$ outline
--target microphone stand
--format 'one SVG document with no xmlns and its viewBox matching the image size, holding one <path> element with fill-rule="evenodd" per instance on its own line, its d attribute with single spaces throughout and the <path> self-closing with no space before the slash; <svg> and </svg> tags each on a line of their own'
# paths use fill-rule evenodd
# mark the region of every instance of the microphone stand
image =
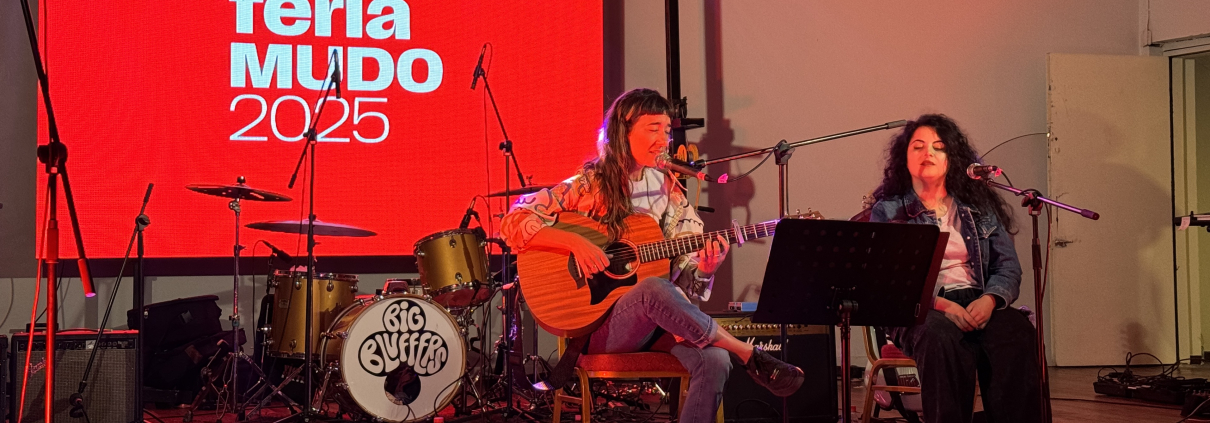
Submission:
<svg viewBox="0 0 1210 423">
<path fill-rule="evenodd" d="M 22 11 L 47 115 L 49 144 L 37 148 L 38 159 L 44 164 L 47 176 L 48 210 L 46 225 L 43 229 L 43 243 L 39 266 L 44 266 L 47 279 L 46 340 L 46 357 L 55 357 L 55 332 L 57 328 L 57 305 L 56 267 L 59 262 L 59 236 L 57 214 L 57 194 L 58 176 L 62 175 L 62 181 L 78 255 L 78 263 L 81 280 L 87 297 L 93 297 L 90 267 L 85 252 L 77 213 L 66 166 L 67 148 L 60 140 L 50 95 L 47 75 L 37 45 L 37 35 L 32 19 L 28 0 L 21 0 Z M 45 372 L 44 421 L 52 421 L 54 413 L 55 362 L 46 359 Z M 33 323 L 31 321 L 29 338 L 31 345 L 33 337 Z"/>
<path fill-rule="evenodd" d="M 503 299 L 503 331 L 497 349 L 497 354 L 505 353 L 504 366 L 507 388 L 506 392 L 508 408 L 520 413 L 519 408 L 514 405 L 515 388 L 513 375 L 514 371 L 511 360 L 507 355 L 512 353 L 516 330 L 516 304 L 519 292 L 519 286 L 515 282 L 509 266 L 511 259 L 511 250 L 504 248 L 501 253 L 502 268 L 501 273 L 505 288 Z M 525 179 L 514 154 L 512 141 L 507 134 L 503 121 L 489 83 L 488 74 L 480 67 L 476 67 L 476 77 L 481 77 L 492 106 L 504 139 L 498 147 L 502 152 L 504 160 L 504 170 L 506 174 L 505 189 L 505 208 L 507 214 L 507 209 L 511 203 L 511 178 L 507 174 L 514 170 L 522 188 L 527 186 Z"/>
<path fill-rule="evenodd" d="M 76 392 L 69 396 L 70 416 L 74 418 L 84 418 L 86 422 L 90 421 L 87 415 L 83 394 L 87 386 L 90 373 L 100 347 L 103 335 L 113 307 L 131 251 L 137 237 L 138 241 L 137 262 L 134 283 L 134 309 L 138 311 L 139 324 L 136 344 L 138 356 L 135 368 L 135 379 L 140 387 L 136 391 L 136 405 L 141 412 L 135 421 L 141 421 L 142 409 L 142 392 L 145 354 L 147 354 L 144 344 L 144 327 L 143 323 L 145 299 L 144 258 L 144 229 L 151 223 L 149 218 L 144 212 L 149 201 L 154 183 L 149 183 L 139 214 L 135 220 L 135 224 L 122 264 L 120 268 L 104 315 L 97 331 L 95 346 L 92 350 Z"/>
<path fill-rule="evenodd" d="M 1032 224 L 1031 259 L 1034 278 L 1036 333 L 1036 340 L 1038 365 L 1041 421 L 1047 423 L 1052 421 L 1047 363 L 1044 342 L 1043 290 L 1041 246 L 1038 228 L 1038 220 L 1043 204 L 1047 204 L 1082 216 L 1092 220 L 1099 220 L 1099 214 L 1091 210 L 1079 208 L 1046 198 L 1036 189 L 1028 189 L 1022 190 L 995 182 L 989 178 L 984 180 L 988 186 L 1009 192 L 1022 198 L 1022 206 L 1028 209 Z"/>
<path fill-rule="evenodd" d="M 336 68 L 326 86 L 315 117 L 306 133 L 306 143 L 287 187 L 292 189 L 304 161 L 310 155 L 309 170 L 307 241 L 307 279 L 305 300 L 306 304 L 305 311 L 304 362 L 302 366 L 305 385 L 306 401 L 300 414 L 287 417 L 276 422 L 299 421 L 306 423 L 316 420 L 313 413 L 314 398 L 313 400 L 312 362 L 315 358 L 312 354 L 313 306 L 312 302 L 315 259 L 314 251 L 315 243 L 315 222 L 317 218 L 314 210 L 315 202 L 315 172 L 317 136 L 316 129 L 331 90 L 334 84 L 339 84 L 339 59 L 336 59 Z"/>
<path fill-rule="evenodd" d="M 740 153 L 710 160 L 690 162 L 690 166 L 706 166 L 712 164 L 723 163 L 743 158 L 757 156 L 771 152 L 776 155 L 779 177 L 779 218 L 784 218 L 789 212 L 789 195 L 788 188 L 789 184 L 788 163 L 795 148 L 856 135 L 899 127 L 906 125 L 907 121 L 902 120 L 845 132 L 789 143 L 783 140 L 771 147 Z M 847 325 L 842 325 L 842 348 L 844 356 L 842 360 L 842 380 L 846 385 L 850 379 L 849 337 L 847 331 Z M 851 393 L 849 389 L 843 389 L 842 421 L 848 423 L 852 421 L 851 404 Z M 786 344 L 788 337 L 786 325 L 782 324 L 780 328 L 780 337 L 782 344 L 780 356 L 782 361 L 788 361 Z M 782 398 L 782 422 L 789 423 L 789 412 L 788 399 Z"/>
</svg>

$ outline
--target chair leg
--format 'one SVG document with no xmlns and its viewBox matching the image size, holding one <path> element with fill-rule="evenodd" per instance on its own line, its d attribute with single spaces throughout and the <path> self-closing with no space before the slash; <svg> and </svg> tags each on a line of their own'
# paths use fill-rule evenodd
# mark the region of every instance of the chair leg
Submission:
<svg viewBox="0 0 1210 423">
<path fill-rule="evenodd" d="M 724 401 L 720 400 L 720 403 L 718 409 L 716 413 L 716 423 L 724 423 Z"/>
<path fill-rule="evenodd" d="M 564 392 L 562 388 L 554 389 L 554 400 L 552 409 L 553 420 L 552 418 L 552 423 L 560 423 L 561 419 L 561 414 L 563 402 L 560 395 Z"/>
<path fill-rule="evenodd" d="M 591 411 L 594 404 L 592 399 L 587 372 L 579 368 L 576 368 L 580 381 L 580 386 L 582 397 L 581 415 L 582 423 L 589 423 L 591 420 Z"/>
<path fill-rule="evenodd" d="M 677 417 L 679 418 L 682 413 L 683 415 L 685 401 L 688 393 L 690 378 L 686 376 L 687 377 L 681 377 L 680 380 L 678 396 L 678 400 Z"/>
<path fill-rule="evenodd" d="M 872 373 L 866 380 L 864 384 L 865 392 L 864 404 L 863 405 L 861 417 L 861 423 L 869 423 L 871 419 L 874 406 L 874 397 L 875 393 L 873 389 L 873 381 L 874 373 Z"/>
</svg>

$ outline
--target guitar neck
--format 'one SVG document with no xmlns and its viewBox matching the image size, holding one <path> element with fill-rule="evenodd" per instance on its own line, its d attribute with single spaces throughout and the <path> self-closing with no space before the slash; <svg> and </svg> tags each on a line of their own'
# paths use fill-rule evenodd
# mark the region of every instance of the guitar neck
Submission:
<svg viewBox="0 0 1210 423">
<path fill-rule="evenodd" d="M 748 240 L 773 236 L 778 220 L 763 222 L 724 230 L 697 234 L 660 241 L 641 244 L 638 247 L 641 262 L 647 262 L 665 259 L 669 259 L 701 250 L 709 240 L 716 240 L 720 235 L 730 244 L 734 244 L 743 240 Z"/>
</svg>

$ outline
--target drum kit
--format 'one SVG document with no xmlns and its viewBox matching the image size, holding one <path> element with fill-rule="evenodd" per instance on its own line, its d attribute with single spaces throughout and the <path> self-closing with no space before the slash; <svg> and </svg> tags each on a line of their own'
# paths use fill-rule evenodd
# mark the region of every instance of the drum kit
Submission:
<svg viewBox="0 0 1210 423">
<path fill-rule="evenodd" d="M 267 355 L 275 359 L 310 361 L 313 366 L 296 366 L 275 386 L 255 362 L 237 348 L 228 358 L 230 405 L 241 420 L 245 418 L 244 409 L 258 402 L 247 416 L 255 415 L 275 397 L 293 406 L 297 404 L 281 391 L 291 382 L 310 377 L 321 381 L 306 406 L 313 410 L 327 410 L 334 402 L 339 408 L 339 414 L 358 421 L 412 422 L 430 419 L 452 402 L 459 391 L 468 389 L 482 407 L 485 403 L 468 372 L 468 328 L 474 325 L 472 311 L 490 302 L 500 287 L 489 268 L 488 240 L 481 229 L 460 228 L 432 233 L 413 244 L 420 275 L 419 279 L 389 279 L 374 295 L 360 295 L 357 274 L 312 273 L 310 291 L 306 267 L 274 271 L 267 289 L 267 324 L 257 329 L 265 336 L 262 345 Z M 241 201 L 291 201 L 286 195 L 249 187 L 241 176 L 234 185 L 188 185 L 187 190 L 230 199 L 229 207 L 235 214 L 234 276 L 235 284 L 231 320 L 233 329 L 239 329 L 239 273 Z M 366 237 L 377 234 L 364 228 L 315 220 L 313 227 L 315 236 Z M 236 399 L 237 361 L 245 362 L 261 377 L 244 404 Z M 310 221 L 287 220 L 250 223 L 242 227 L 266 231 L 306 235 Z M 487 195 L 491 197 L 532 193 L 547 186 L 531 186 Z M 308 308 L 313 325 L 309 335 L 304 327 Z M 307 292 L 311 291 L 311 307 L 307 307 Z M 203 398 L 205 391 L 194 402 L 195 409 Z M 302 374 L 305 368 L 312 368 L 311 375 Z"/>
</svg>

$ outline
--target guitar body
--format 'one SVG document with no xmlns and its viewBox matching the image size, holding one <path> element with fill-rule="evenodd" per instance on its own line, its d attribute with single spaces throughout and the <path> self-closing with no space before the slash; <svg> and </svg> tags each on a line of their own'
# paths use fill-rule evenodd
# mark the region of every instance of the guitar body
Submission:
<svg viewBox="0 0 1210 423">
<path fill-rule="evenodd" d="M 635 245 L 664 240 L 663 232 L 656 221 L 649 216 L 641 214 L 632 215 L 625 220 L 626 228 L 619 242 L 608 244 L 607 228 L 592 219 L 572 212 L 563 212 L 558 215 L 554 228 L 580 234 L 613 256 L 608 270 L 586 278 L 580 277 L 573 257 L 569 252 L 533 246 L 518 256 L 517 266 L 521 290 L 536 321 L 547 331 L 557 336 L 574 337 L 590 333 L 603 323 L 617 299 L 642 280 L 651 277 L 668 277 L 670 270 L 670 260 L 663 259 L 642 263 L 636 256 Z"/>
</svg>

